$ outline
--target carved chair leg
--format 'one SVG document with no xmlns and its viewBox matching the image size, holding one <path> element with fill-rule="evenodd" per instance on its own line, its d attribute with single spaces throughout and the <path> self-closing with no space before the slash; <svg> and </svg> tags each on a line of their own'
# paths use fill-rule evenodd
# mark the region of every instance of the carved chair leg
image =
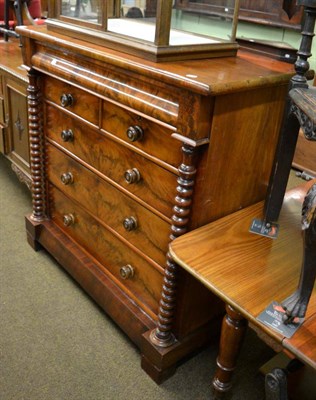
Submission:
<svg viewBox="0 0 316 400">
<path fill-rule="evenodd" d="M 304 318 L 306 313 L 316 277 L 316 182 L 309 190 L 304 200 L 302 211 L 303 246 L 303 259 L 301 267 L 300 279 L 297 290 L 281 303 L 286 311 L 283 322 L 287 323 L 291 323 L 295 317 Z"/>
<path fill-rule="evenodd" d="M 265 400 L 288 400 L 287 389 L 287 378 L 286 374 L 284 370 L 280 368 L 274 368 L 271 372 L 266 375 L 265 380 Z"/>
<path fill-rule="evenodd" d="M 274 222 L 278 219 L 281 208 L 295 150 L 300 124 L 293 112 L 293 104 L 289 95 L 288 96 L 286 102 L 283 121 L 278 146 L 276 153 L 266 198 L 264 213 L 264 220 L 267 222 Z M 309 88 L 305 74 L 309 69 L 308 59 L 311 55 L 311 49 L 314 32 L 316 13 L 313 2 L 309 1 L 298 1 L 298 5 L 305 5 L 305 10 L 304 27 L 302 33 L 302 38 L 295 67 L 296 74 L 292 78 L 289 85 L 289 90 L 296 88 Z"/>
<path fill-rule="evenodd" d="M 278 220 L 279 215 L 282 205 L 294 155 L 299 131 L 299 123 L 296 118 L 291 112 L 291 102 L 288 98 L 285 114 L 286 116 L 283 123 L 279 140 L 278 148 L 275 157 L 274 166 L 271 175 L 265 203 L 264 216 L 264 220 L 267 222 L 274 222 Z"/>
<path fill-rule="evenodd" d="M 235 368 L 240 349 L 246 332 L 247 324 L 247 320 L 242 317 L 240 313 L 239 313 L 227 304 L 226 309 L 227 313 L 223 320 L 221 333 L 219 353 L 217 360 L 217 369 L 213 381 L 214 394 L 215 398 L 220 398 L 222 394 L 230 389 L 232 385 L 231 381 L 233 372 Z"/>
</svg>

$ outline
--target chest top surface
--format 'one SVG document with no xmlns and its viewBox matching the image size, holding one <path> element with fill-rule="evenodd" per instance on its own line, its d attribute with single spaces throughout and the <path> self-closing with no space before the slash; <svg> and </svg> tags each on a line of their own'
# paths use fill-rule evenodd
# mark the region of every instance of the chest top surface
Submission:
<svg viewBox="0 0 316 400">
<path fill-rule="evenodd" d="M 32 63 L 31 59 L 34 53 L 43 51 L 48 53 L 55 54 L 56 58 L 61 57 L 75 57 L 77 62 L 88 60 L 96 64 L 100 63 L 104 66 L 120 68 L 132 74 L 140 74 L 145 77 L 192 91 L 204 95 L 215 95 L 238 91 L 245 87 L 253 88 L 272 85 L 286 83 L 293 72 L 293 65 L 241 51 L 240 50 L 237 57 L 227 57 L 199 60 L 193 60 L 158 63 L 152 62 L 96 45 L 49 32 L 45 26 L 38 27 L 18 27 L 18 31 L 23 37 L 33 40 L 32 46 L 28 45 L 25 39 L 23 49 L 24 61 L 29 67 Z"/>
</svg>

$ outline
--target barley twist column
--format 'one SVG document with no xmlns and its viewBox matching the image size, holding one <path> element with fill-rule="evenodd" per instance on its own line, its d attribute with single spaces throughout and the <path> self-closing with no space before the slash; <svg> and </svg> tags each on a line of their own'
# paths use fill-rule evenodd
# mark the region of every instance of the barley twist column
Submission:
<svg viewBox="0 0 316 400">
<path fill-rule="evenodd" d="M 172 222 L 170 239 L 171 241 L 185 233 L 187 230 L 191 208 L 196 171 L 195 162 L 196 148 L 186 144 L 182 146 L 183 157 L 183 161 L 178 170 L 179 174 L 177 190 L 177 194 L 175 198 L 175 205 L 173 209 L 174 213 L 172 218 Z M 172 333 L 172 327 L 176 301 L 176 294 L 177 274 L 178 266 L 172 259 L 168 251 L 159 310 L 158 315 L 158 321 L 157 328 L 151 332 L 150 339 L 156 345 L 162 347 L 168 347 L 174 343 L 175 339 Z"/>
<path fill-rule="evenodd" d="M 33 211 L 30 218 L 34 221 L 38 222 L 44 220 L 46 216 L 44 173 L 45 167 L 44 142 L 42 122 L 42 105 L 40 88 L 38 83 L 39 79 L 38 73 L 31 69 L 29 72 L 28 101 L 29 127 L 30 153 L 31 176 L 32 180 L 32 199 Z"/>
</svg>

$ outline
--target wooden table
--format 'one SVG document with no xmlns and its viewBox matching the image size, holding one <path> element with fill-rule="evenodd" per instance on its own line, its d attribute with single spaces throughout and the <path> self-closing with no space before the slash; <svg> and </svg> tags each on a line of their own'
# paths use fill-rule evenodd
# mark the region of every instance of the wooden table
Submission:
<svg viewBox="0 0 316 400">
<path fill-rule="evenodd" d="M 281 333 L 258 321 L 257 317 L 273 301 L 281 302 L 295 291 L 297 286 L 301 267 L 302 253 L 301 227 L 300 222 L 302 202 L 309 183 L 292 190 L 286 194 L 279 221 L 280 229 L 277 240 L 248 232 L 253 218 L 262 216 L 263 201 L 179 237 L 170 244 L 170 251 L 174 260 L 225 302 L 228 315 L 224 318 L 221 338 L 220 353 L 217 361 L 218 369 L 212 385 L 218 391 L 227 391 L 231 386 L 231 377 L 244 335 L 245 327 L 248 321 L 257 329 L 264 332 L 277 343 L 281 345 L 302 361 L 316 369 L 316 292 L 315 287 L 310 301 L 305 321 L 289 340 Z"/>
</svg>

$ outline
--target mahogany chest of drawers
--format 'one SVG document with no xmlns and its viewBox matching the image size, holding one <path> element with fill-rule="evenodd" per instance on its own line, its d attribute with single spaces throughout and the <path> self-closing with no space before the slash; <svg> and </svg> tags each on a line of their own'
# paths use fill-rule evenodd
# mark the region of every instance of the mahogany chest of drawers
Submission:
<svg viewBox="0 0 316 400">
<path fill-rule="evenodd" d="M 222 305 L 196 281 L 178 269 L 168 256 L 168 243 L 181 234 L 262 199 L 265 195 L 282 115 L 284 99 L 292 68 L 286 64 L 244 53 L 237 57 L 157 64 L 47 32 L 45 28 L 21 27 L 24 60 L 29 68 L 29 126 L 30 130 L 33 212 L 26 220 L 28 240 L 35 249 L 43 247 L 50 252 L 141 349 L 143 367 L 155 381 L 160 382 L 172 373 L 178 360 L 207 342 L 219 323 Z"/>
</svg>

